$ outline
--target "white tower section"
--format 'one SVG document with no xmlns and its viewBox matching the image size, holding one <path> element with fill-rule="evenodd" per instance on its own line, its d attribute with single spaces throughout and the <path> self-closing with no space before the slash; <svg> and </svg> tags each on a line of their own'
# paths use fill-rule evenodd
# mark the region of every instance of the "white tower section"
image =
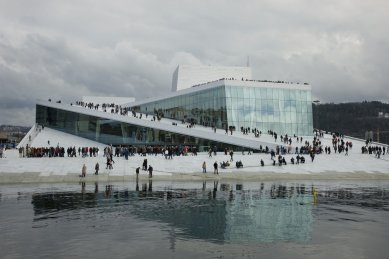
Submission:
<svg viewBox="0 0 389 259">
<path fill-rule="evenodd" d="M 240 80 L 241 78 L 251 80 L 252 76 L 251 67 L 235 67 L 213 66 L 179 65 L 173 74 L 172 85 L 172 91 L 177 91 L 189 88 L 195 85 L 201 84 L 217 80 L 223 78 L 234 78 Z"/>
</svg>

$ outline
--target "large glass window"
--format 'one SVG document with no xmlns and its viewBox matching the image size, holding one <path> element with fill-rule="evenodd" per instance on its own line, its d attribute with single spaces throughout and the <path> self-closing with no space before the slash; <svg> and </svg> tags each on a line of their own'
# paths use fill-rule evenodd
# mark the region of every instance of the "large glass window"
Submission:
<svg viewBox="0 0 389 259">
<path fill-rule="evenodd" d="M 250 88 L 246 87 L 242 87 L 243 91 L 244 100 L 245 99 L 249 99 L 250 97 Z"/>
<path fill-rule="evenodd" d="M 272 100 L 273 96 L 272 97 L 273 93 L 273 92 L 271 88 L 267 88 L 267 98 L 268 100 Z"/>
<path fill-rule="evenodd" d="M 279 98 L 279 91 L 281 90 L 277 89 L 273 89 L 273 100 L 278 100 Z"/>
<path fill-rule="evenodd" d="M 308 129 L 304 129 L 304 132 L 311 132 L 310 116 L 312 116 L 311 97 L 310 91 L 305 90 L 278 88 L 274 86 L 270 87 L 222 86 L 210 89 L 204 89 L 198 92 L 175 97 L 168 101 L 164 100 L 142 106 L 150 106 L 149 113 L 153 113 L 155 107 L 157 109 L 167 110 L 165 116 L 180 120 L 185 119 L 193 119 L 199 124 L 209 126 L 210 122 L 220 128 L 224 128 L 226 124 L 233 125 L 238 127 L 248 125 L 262 125 L 264 128 L 260 129 L 264 131 L 275 128 L 266 128 L 267 126 L 276 127 L 281 130 L 280 134 L 288 133 L 301 135 L 303 130 L 302 123 L 308 124 Z M 286 128 L 298 132 L 283 132 Z M 291 124 L 288 127 L 283 125 L 287 123 Z"/>
</svg>

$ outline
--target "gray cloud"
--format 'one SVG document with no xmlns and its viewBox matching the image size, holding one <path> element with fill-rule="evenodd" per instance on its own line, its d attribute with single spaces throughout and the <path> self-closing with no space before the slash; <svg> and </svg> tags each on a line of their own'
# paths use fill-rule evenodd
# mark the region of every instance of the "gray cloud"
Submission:
<svg viewBox="0 0 389 259">
<path fill-rule="evenodd" d="M 172 72 L 178 64 L 244 65 L 249 54 L 254 78 L 263 79 L 308 82 L 312 84 L 314 97 L 324 102 L 340 102 L 370 100 L 388 100 L 387 84 L 389 67 L 386 56 L 389 50 L 388 18 L 385 11 L 389 9 L 389 2 L 383 0 L 367 1 L 360 0 L 326 1 L 293 0 L 285 1 L 187 1 L 125 1 L 103 2 L 88 0 L 57 1 L 53 0 L 27 1 L 0 1 L 0 108 L 0 124 L 32 125 L 34 118 L 34 105 L 37 99 L 59 99 L 70 102 L 80 99 L 82 95 L 134 96 L 139 99 L 157 95 L 170 90 Z"/>
</svg>

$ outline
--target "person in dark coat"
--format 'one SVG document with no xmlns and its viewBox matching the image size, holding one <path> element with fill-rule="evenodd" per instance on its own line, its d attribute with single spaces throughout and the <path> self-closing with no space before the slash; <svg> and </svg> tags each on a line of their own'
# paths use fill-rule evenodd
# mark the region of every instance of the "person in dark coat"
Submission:
<svg viewBox="0 0 389 259">
<path fill-rule="evenodd" d="M 147 159 L 144 159 L 143 164 L 143 169 L 144 171 L 148 170 L 147 167 Z"/>
<path fill-rule="evenodd" d="M 218 165 L 216 161 L 215 160 L 214 167 L 214 174 L 218 174 Z"/>
</svg>

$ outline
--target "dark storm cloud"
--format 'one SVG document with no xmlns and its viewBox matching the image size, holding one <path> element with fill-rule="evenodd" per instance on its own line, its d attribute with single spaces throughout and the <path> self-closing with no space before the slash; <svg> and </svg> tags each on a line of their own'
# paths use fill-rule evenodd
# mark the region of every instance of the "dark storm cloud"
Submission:
<svg viewBox="0 0 389 259">
<path fill-rule="evenodd" d="M 139 52 L 127 43 L 120 43 L 112 49 L 85 49 L 81 47 L 69 46 L 65 39 L 52 39 L 36 34 L 28 34 L 18 47 L 0 43 L 0 50 L 3 54 L 3 62 L 0 66 L 0 82 L 3 93 L 0 98 L 0 105 L 3 109 L 14 110 L 26 107 L 30 108 L 30 123 L 33 123 L 33 109 L 37 99 L 47 99 L 71 101 L 79 100 L 84 95 L 123 96 L 134 96 L 141 98 L 153 96 L 157 92 L 168 91 L 170 86 L 170 69 L 156 60 L 154 56 Z"/>
<path fill-rule="evenodd" d="M 248 54 L 255 78 L 312 83 L 314 97 L 324 102 L 340 102 L 370 100 L 388 100 L 387 82 L 389 69 L 386 54 L 389 50 L 389 38 L 386 27 L 388 20 L 386 13 L 389 3 L 383 0 L 369 1 L 358 0 L 330 1 L 307 0 L 267 1 L 117 1 L 57 1 L 53 0 L 29 1 L 0 1 L 0 89 L 0 124 L 7 123 L 30 125 L 34 120 L 34 105 L 37 99 L 60 99 L 70 102 L 80 99 L 84 95 L 133 96 L 140 99 L 161 94 L 170 90 L 172 72 L 178 64 L 245 65 Z"/>
</svg>

